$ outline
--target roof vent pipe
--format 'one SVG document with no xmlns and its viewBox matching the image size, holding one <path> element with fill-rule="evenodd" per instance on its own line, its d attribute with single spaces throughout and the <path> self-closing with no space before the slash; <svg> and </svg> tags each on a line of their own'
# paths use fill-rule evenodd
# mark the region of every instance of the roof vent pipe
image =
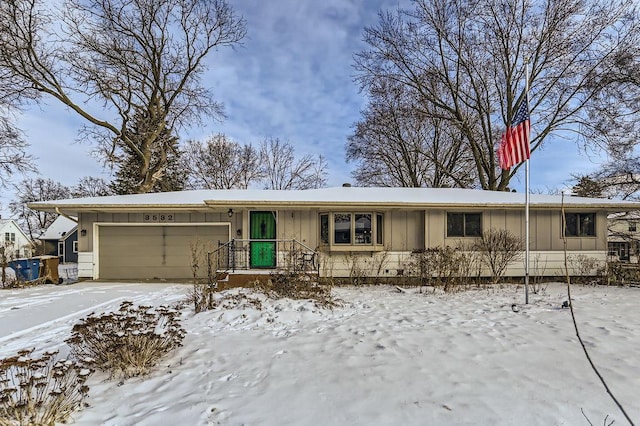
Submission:
<svg viewBox="0 0 640 426">
<path fill-rule="evenodd" d="M 344 183 L 343 182 L 342 187 L 348 188 L 349 187 L 351 187 L 351 183 Z"/>
</svg>

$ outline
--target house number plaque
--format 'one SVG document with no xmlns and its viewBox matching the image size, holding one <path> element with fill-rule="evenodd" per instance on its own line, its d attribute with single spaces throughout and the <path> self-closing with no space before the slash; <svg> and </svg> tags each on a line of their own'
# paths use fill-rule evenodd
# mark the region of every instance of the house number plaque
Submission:
<svg viewBox="0 0 640 426">
<path fill-rule="evenodd" d="M 147 223 L 164 222 L 174 222 L 175 215 L 172 213 L 143 213 L 143 222 Z"/>
</svg>

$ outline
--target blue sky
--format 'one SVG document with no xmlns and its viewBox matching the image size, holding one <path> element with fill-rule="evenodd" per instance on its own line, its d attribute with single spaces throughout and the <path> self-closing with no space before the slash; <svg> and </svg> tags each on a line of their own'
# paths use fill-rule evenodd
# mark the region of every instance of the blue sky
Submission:
<svg viewBox="0 0 640 426">
<path fill-rule="evenodd" d="M 394 9 L 409 4 L 408 0 L 329 0 L 322 1 L 303 0 L 234 0 L 231 5 L 247 20 L 247 35 L 242 46 L 233 49 L 225 48 L 213 53 L 209 59 L 210 69 L 204 80 L 224 106 L 227 117 L 224 122 L 210 121 L 206 126 L 184 130 L 180 137 L 201 139 L 213 133 L 221 132 L 240 142 L 257 144 L 266 137 L 276 137 L 294 144 L 298 154 L 322 154 L 327 158 L 329 167 L 329 187 L 352 181 L 350 174 L 353 165 L 345 163 L 345 143 L 365 104 L 365 99 L 353 81 L 353 54 L 365 48 L 362 38 L 363 27 L 376 24 L 378 10 Z M 20 116 L 18 124 L 25 132 L 41 176 L 59 181 L 66 185 L 74 185 L 82 177 L 88 175 L 110 177 L 99 160 L 91 156 L 92 145 L 76 141 L 83 122 L 72 112 L 50 100 L 47 104 L 32 108 Z M 542 190 L 559 188 L 569 180 L 572 173 L 587 173 L 596 167 L 597 156 L 590 156 L 583 152 L 570 140 L 546 141 L 544 149 L 533 154 L 531 165 L 531 188 Z M 524 186 L 524 168 L 512 183 L 521 192 Z M 0 200 L 6 213 L 6 205 L 11 197 L 8 190 Z"/>
</svg>

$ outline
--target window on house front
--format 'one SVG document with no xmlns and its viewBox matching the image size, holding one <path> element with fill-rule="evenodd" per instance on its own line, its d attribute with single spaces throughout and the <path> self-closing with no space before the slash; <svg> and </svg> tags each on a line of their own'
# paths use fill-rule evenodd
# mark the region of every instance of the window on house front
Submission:
<svg viewBox="0 0 640 426">
<path fill-rule="evenodd" d="M 320 217 L 320 239 L 322 244 L 329 244 L 329 215 L 327 214 L 321 214 Z"/>
<path fill-rule="evenodd" d="M 372 228 L 372 215 L 368 213 L 365 214 L 359 213 L 355 215 L 355 244 L 371 244 L 372 242 L 371 236 Z"/>
<path fill-rule="evenodd" d="M 629 226 L 628 228 L 629 232 L 636 232 L 637 227 L 636 226 L 636 222 L 629 222 Z"/>
<path fill-rule="evenodd" d="M 351 213 L 335 213 L 334 216 L 334 244 L 351 244 Z"/>
<path fill-rule="evenodd" d="M 595 213 L 565 213 L 566 224 L 565 225 L 565 235 L 568 237 L 574 237 L 595 236 Z"/>
<path fill-rule="evenodd" d="M 73 241 L 72 246 L 73 253 L 78 253 L 78 241 Z"/>
<path fill-rule="evenodd" d="M 482 213 L 447 213 L 447 237 L 474 237 L 481 236 L 482 230 L 481 221 Z"/>
<path fill-rule="evenodd" d="M 353 245 L 383 245 L 383 213 L 365 212 L 351 213 L 341 212 L 339 213 L 324 213 L 320 214 L 320 244 Z M 330 241 L 330 235 L 334 238 Z M 333 229 L 329 228 L 333 225 Z"/>
<path fill-rule="evenodd" d="M 5 242 L 15 242 L 15 233 L 11 233 L 7 232 L 5 234 Z"/>
</svg>

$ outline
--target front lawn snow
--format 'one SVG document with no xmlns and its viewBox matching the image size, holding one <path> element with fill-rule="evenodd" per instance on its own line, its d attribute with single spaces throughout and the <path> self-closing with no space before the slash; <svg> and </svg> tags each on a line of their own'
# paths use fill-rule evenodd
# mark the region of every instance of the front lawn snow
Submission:
<svg viewBox="0 0 640 426">
<path fill-rule="evenodd" d="M 601 424 L 607 415 L 619 425 L 626 422 L 591 370 L 575 336 L 569 310 L 561 307 L 566 298 L 566 286 L 552 283 L 541 295 L 530 294 L 530 304 L 525 306 L 522 286 L 476 290 L 455 294 L 421 294 L 412 287 L 401 293 L 394 286 L 334 288 L 341 305 L 332 310 L 320 308 L 311 301 L 273 300 L 245 289 L 230 290 L 224 295 L 240 303 L 221 304 L 217 309 L 194 315 L 189 305 L 182 312 L 182 325 L 187 331 L 183 347 L 171 353 L 149 376 L 118 382 L 96 374 L 89 381 L 89 406 L 74 417 L 77 425 L 214 425 L 417 425 L 440 424 L 473 425 L 588 425 L 582 411 L 593 424 Z M 52 286 L 0 291 L 0 358 L 11 355 L 21 348 L 36 347 L 37 352 L 53 349 L 68 350 L 64 343 L 74 322 L 90 313 L 116 309 L 122 300 L 131 300 L 136 304 L 176 304 L 189 290 L 189 285 L 81 283 L 67 286 Z M 640 288 L 573 286 L 572 293 L 577 321 L 593 360 L 632 419 L 640 420 L 640 366 L 637 361 L 640 345 Z"/>
</svg>

